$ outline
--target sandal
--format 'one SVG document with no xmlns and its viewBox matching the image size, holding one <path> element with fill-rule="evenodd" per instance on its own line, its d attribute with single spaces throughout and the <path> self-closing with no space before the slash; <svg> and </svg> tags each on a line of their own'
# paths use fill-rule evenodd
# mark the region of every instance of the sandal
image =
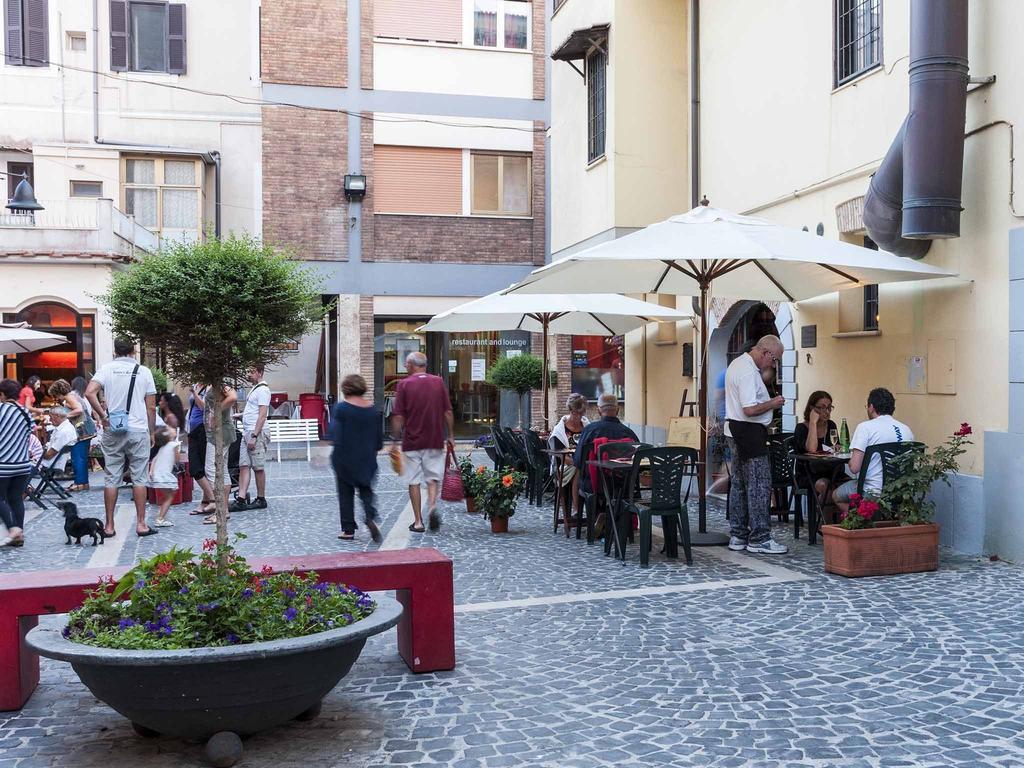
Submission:
<svg viewBox="0 0 1024 768">
<path fill-rule="evenodd" d="M 209 502 L 203 501 L 197 508 L 189 513 L 190 516 L 206 516 L 215 513 L 215 502 Z"/>
<path fill-rule="evenodd" d="M 203 524 L 211 525 L 215 525 L 217 521 L 216 519 L 216 515 L 215 513 L 208 516 L 202 520 Z M 228 514 L 224 520 L 230 520 L 230 514 Z"/>
<path fill-rule="evenodd" d="M 415 533 L 425 533 L 426 529 L 425 527 L 421 527 L 417 528 L 414 523 L 409 525 L 408 530 Z"/>
<path fill-rule="evenodd" d="M 343 540 L 354 540 L 355 538 L 354 532 L 353 534 L 349 534 L 343 533 L 338 536 L 338 539 Z"/>
</svg>

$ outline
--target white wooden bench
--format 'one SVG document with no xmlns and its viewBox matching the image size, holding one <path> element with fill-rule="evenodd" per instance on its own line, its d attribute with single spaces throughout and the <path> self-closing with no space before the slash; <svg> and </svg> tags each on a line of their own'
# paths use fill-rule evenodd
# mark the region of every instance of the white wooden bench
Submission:
<svg viewBox="0 0 1024 768">
<path fill-rule="evenodd" d="M 319 422 L 315 419 L 271 419 L 266 421 L 265 425 L 271 444 L 276 444 L 277 452 L 277 461 L 281 462 L 281 451 L 282 443 L 299 442 L 305 442 L 307 451 L 307 461 L 311 461 L 310 449 L 311 443 L 319 440 Z"/>
</svg>

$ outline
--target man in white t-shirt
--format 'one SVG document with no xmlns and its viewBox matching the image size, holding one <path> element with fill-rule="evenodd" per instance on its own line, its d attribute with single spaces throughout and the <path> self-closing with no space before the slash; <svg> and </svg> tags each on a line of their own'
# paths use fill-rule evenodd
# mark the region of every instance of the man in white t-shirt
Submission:
<svg viewBox="0 0 1024 768">
<path fill-rule="evenodd" d="M 729 550 L 763 554 L 786 554 L 787 547 L 774 541 L 770 534 L 771 469 L 767 452 L 767 426 L 771 423 L 773 411 L 785 405 L 784 397 L 770 397 L 761 372 L 773 370 L 782 358 L 784 348 L 778 337 L 769 335 L 761 338 L 749 353 L 742 354 L 729 365 L 725 379 L 726 424 L 724 429 L 733 458 L 730 486 L 731 531 Z"/>
<path fill-rule="evenodd" d="M 114 526 L 114 513 L 125 464 L 128 464 L 133 488 L 132 493 L 136 509 L 136 534 L 145 537 L 159 532 L 147 526 L 145 519 L 149 455 L 155 431 L 155 409 L 156 387 L 150 370 L 134 358 L 134 343 L 118 337 L 114 342 L 115 360 L 104 365 L 95 373 L 86 390 L 86 396 L 93 408 L 94 417 L 102 424 L 104 431 L 101 447 L 104 456 L 105 474 L 104 498 L 106 515 L 105 534 L 107 538 L 117 535 Z M 128 412 L 124 431 L 112 431 L 109 417 L 111 413 L 121 413 Z M 105 399 L 101 402 L 99 398 L 101 390 Z"/>
<path fill-rule="evenodd" d="M 914 442 L 914 436 L 910 427 L 894 418 L 895 398 L 889 390 L 877 387 L 869 393 L 866 408 L 869 420 L 858 424 L 851 441 L 851 456 L 846 472 L 853 478 L 836 488 L 833 493 L 833 500 L 842 514 L 848 512 L 850 496 L 856 493 L 859 475 L 867 449 L 876 444 Z M 883 485 L 882 457 L 874 455 L 865 475 L 864 493 L 877 496 Z"/>
<path fill-rule="evenodd" d="M 68 412 L 66 408 L 57 406 L 48 410 L 50 421 L 54 428 L 50 435 L 43 454 L 43 464 L 57 472 L 61 472 L 65 470 L 70 453 L 66 451 L 61 453 L 63 449 L 76 444 L 78 440 L 78 435 L 75 427 L 68 418 Z"/>
<path fill-rule="evenodd" d="M 265 487 L 266 477 L 264 468 L 267 449 L 269 444 L 269 436 L 264 429 L 269 412 L 271 396 L 270 390 L 263 378 L 264 370 L 261 366 L 249 372 L 247 379 L 253 385 L 248 394 L 242 416 L 243 437 L 239 453 L 239 475 L 237 496 L 231 506 L 231 511 L 241 511 L 249 509 L 266 509 Z M 250 502 L 248 495 L 250 471 L 255 475 L 256 485 L 256 498 Z"/>
</svg>

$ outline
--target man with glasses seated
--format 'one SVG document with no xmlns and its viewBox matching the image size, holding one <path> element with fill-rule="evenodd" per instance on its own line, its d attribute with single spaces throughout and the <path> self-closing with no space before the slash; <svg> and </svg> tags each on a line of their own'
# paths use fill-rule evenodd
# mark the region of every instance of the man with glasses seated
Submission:
<svg viewBox="0 0 1024 768">
<path fill-rule="evenodd" d="M 911 427 L 893 418 L 895 399 L 891 392 L 884 388 L 875 388 L 869 393 L 866 405 L 868 420 L 858 425 L 851 441 L 851 457 L 847 467 L 847 474 L 852 478 L 835 489 L 831 497 L 843 516 L 848 511 L 851 494 L 857 493 L 858 478 L 867 448 L 876 444 L 910 442 L 915 440 Z M 882 457 L 874 455 L 865 477 L 864 493 L 876 496 L 881 491 L 883 482 Z"/>
<path fill-rule="evenodd" d="M 770 397 L 761 372 L 774 369 L 783 355 L 783 346 L 778 336 L 768 335 L 761 338 L 750 351 L 737 357 L 728 367 L 725 381 L 726 415 L 725 432 L 733 459 L 730 499 L 731 532 L 729 550 L 763 554 L 785 554 L 789 548 L 772 540 L 770 533 L 770 498 L 772 490 L 772 477 L 767 448 L 768 434 L 767 427 L 772 422 L 773 411 L 784 406 L 785 400 L 782 396 Z"/>
<path fill-rule="evenodd" d="M 53 428 L 43 454 L 44 465 L 57 473 L 65 471 L 70 453 L 65 451 L 62 455 L 62 450 L 77 443 L 78 435 L 75 427 L 68 418 L 68 410 L 61 406 L 54 406 L 47 411 Z"/>
</svg>

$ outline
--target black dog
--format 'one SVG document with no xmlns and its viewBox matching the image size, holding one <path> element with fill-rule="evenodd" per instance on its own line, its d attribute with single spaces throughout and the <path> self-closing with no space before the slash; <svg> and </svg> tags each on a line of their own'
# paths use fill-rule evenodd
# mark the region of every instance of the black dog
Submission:
<svg viewBox="0 0 1024 768">
<path fill-rule="evenodd" d="M 65 520 L 64 529 L 67 536 L 66 545 L 71 545 L 71 539 L 75 537 L 75 543 L 80 545 L 82 537 L 91 536 L 94 546 L 104 543 L 105 537 L 103 524 L 98 518 L 79 518 L 77 507 L 73 502 L 62 501 L 56 503 L 56 507 L 64 513 Z"/>
</svg>

